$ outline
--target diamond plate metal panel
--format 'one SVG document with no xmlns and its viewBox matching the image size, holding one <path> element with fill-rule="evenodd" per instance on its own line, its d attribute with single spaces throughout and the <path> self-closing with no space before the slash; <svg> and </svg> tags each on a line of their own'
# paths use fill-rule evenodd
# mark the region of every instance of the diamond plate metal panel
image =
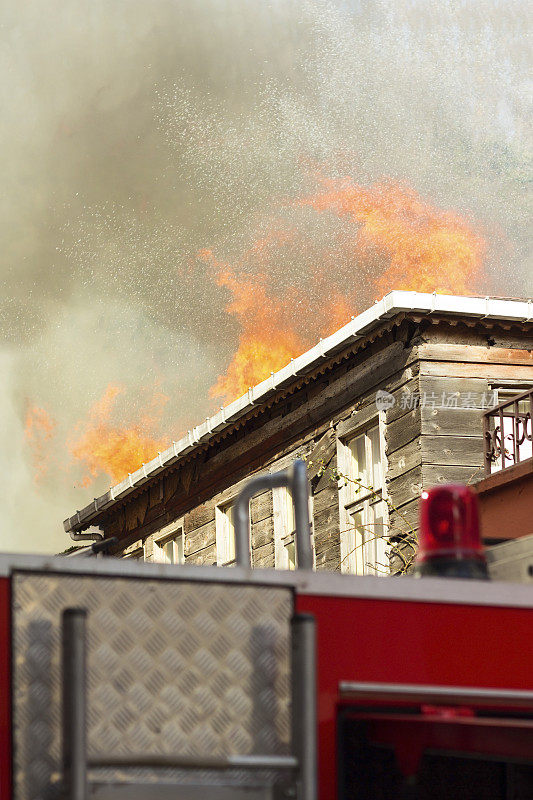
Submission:
<svg viewBox="0 0 533 800">
<path fill-rule="evenodd" d="M 136 753 L 178 755 L 289 754 L 290 620 L 293 609 L 291 592 L 283 588 L 207 583 L 31 573 L 18 573 L 13 578 L 15 800 L 46 800 L 50 783 L 60 772 L 60 622 L 62 609 L 73 605 L 88 608 L 88 758 Z"/>
</svg>

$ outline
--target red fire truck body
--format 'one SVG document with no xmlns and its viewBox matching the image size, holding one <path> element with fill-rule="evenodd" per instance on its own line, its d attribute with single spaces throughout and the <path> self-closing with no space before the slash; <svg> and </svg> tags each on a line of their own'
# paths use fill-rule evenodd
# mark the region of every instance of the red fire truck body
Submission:
<svg viewBox="0 0 533 800">
<path fill-rule="evenodd" d="M 124 669 L 135 684 L 134 662 L 136 629 L 145 637 L 150 634 L 150 608 L 154 608 L 154 628 L 170 618 L 163 605 L 186 591 L 193 591 L 191 611 L 198 612 L 211 591 L 219 592 L 211 608 L 219 609 L 231 593 L 248 593 L 253 615 L 268 613 L 275 591 L 287 614 L 313 615 L 316 625 L 316 694 L 318 741 L 318 789 L 314 795 L 322 800 L 353 797 L 424 797 L 423 784 L 431 776 L 432 797 L 520 798 L 533 797 L 533 597 L 528 586 L 465 580 L 361 577 L 299 570 L 292 572 L 230 568 L 158 565 L 106 558 L 90 559 L 8 555 L 0 559 L 0 797 L 16 800 L 45 799 L 43 772 L 61 769 L 51 731 L 39 737 L 49 713 L 58 725 L 57 695 L 49 694 L 49 712 L 36 689 L 40 669 L 57 672 L 56 655 L 38 661 L 50 638 L 56 648 L 62 608 L 87 603 L 95 653 L 112 670 L 111 644 L 130 636 L 128 661 Z M 174 789 L 168 795 L 153 777 L 147 797 L 219 797 L 213 788 L 196 795 Z M 115 588 L 121 588 L 113 608 L 136 623 L 121 630 L 107 612 Z M 107 694 L 98 715 L 115 714 L 111 707 L 122 699 Z M 245 797 L 290 797 L 273 789 L 251 791 Z M 132 606 L 131 595 L 142 603 L 145 590 L 152 598 L 140 616 Z M 39 726 L 30 730 L 29 713 L 41 701 Z M 412 783 L 418 773 L 419 794 L 404 794 Z M 231 615 L 216 624 L 234 624 L 233 633 L 241 631 Z M 479 793 L 463 791 L 465 783 L 477 782 Z M 99 735 L 106 737 L 106 720 L 97 719 Z M 129 795 L 117 789 L 117 797 L 139 797 L 132 787 Z M 142 709 L 132 729 L 144 726 Z M 135 669 L 151 670 L 150 663 L 137 662 Z M 241 797 L 238 788 L 220 797 Z M 36 779 L 31 769 L 34 762 L 41 765 Z M 40 746 L 50 751 L 43 761 Z M 183 647 L 190 647 L 176 628 Z M 24 671 L 30 658 L 33 672 Z M 89 657 L 88 680 L 91 685 L 91 661 Z M 93 797 L 116 797 L 100 792 Z M 134 595 L 124 594 L 132 586 Z"/>
<path fill-rule="evenodd" d="M 356 794 L 338 794 L 337 777 L 346 753 L 341 754 L 339 712 L 358 714 L 373 726 L 376 742 L 394 747 L 396 759 L 405 773 L 416 771 L 423 751 L 428 748 L 480 757 L 533 761 L 533 640 L 527 633 L 533 623 L 532 595 L 527 587 L 483 582 L 432 578 L 416 579 L 348 578 L 344 594 L 344 576 L 331 583 L 331 593 L 315 594 L 311 588 L 297 593 L 297 609 L 314 614 L 317 624 L 318 648 L 318 702 L 320 798 L 327 800 Z"/>
</svg>

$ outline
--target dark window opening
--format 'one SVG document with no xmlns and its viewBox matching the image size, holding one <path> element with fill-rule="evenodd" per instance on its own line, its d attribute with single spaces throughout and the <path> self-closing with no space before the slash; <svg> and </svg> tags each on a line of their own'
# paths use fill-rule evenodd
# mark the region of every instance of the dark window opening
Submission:
<svg viewBox="0 0 533 800">
<path fill-rule="evenodd" d="M 435 748 L 432 736 L 428 734 L 426 747 L 424 722 L 417 726 L 418 717 L 413 716 L 413 722 L 398 722 L 394 724 L 395 733 L 389 725 L 385 736 L 382 729 L 371 720 L 361 720 L 346 717 L 339 719 L 339 800 L 456 800 L 531 800 L 533 796 L 533 761 L 525 761 L 523 755 L 517 758 L 477 752 L 475 745 L 470 752 L 460 752 L 460 748 Z M 453 723 L 439 723 L 448 725 L 446 740 L 453 741 L 453 728 L 457 728 L 457 744 L 464 744 L 464 727 Z M 530 731 L 524 734 L 531 737 Z"/>
</svg>

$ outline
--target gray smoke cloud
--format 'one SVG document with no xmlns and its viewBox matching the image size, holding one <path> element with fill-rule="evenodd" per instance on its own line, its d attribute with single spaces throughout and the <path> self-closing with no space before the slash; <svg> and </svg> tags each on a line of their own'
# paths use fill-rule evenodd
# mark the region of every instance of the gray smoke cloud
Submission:
<svg viewBox="0 0 533 800">
<path fill-rule="evenodd" d="M 438 207 L 454 209 L 472 219 L 488 241 L 484 291 L 509 295 L 531 294 L 527 193 L 531 91 L 527 43 L 528 5 L 523 1 L 331 0 L 261 2 L 257 0 L 127 0 L 56 0 L 22 5 L 8 0 L 3 5 L 1 158 L 3 175 L 0 322 L 1 415 L 0 466 L 5 495 L 0 512 L 0 549 L 57 551 L 68 545 L 60 521 L 109 485 L 106 475 L 84 489 L 65 443 L 110 382 L 125 385 L 123 419 L 141 412 L 151 386 L 169 396 L 160 428 L 174 436 L 212 412 L 216 403 L 207 394 L 217 375 L 224 371 L 238 342 L 239 323 L 225 312 L 228 291 L 216 285 L 212 268 L 195 257 L 201 248 L 211 248 L 218 258 L 231 262 L 271 227 L 297 228 L 301 236 L 265 266 L 275 291 L 295 287 L 312 304 L 308 286 L 330 242 L 335 253 L 354 232 L 347 221 L 292 207 L 291 200 L 313 190 L 312 164 L 323 164 L 328 175 L 348 175 L 365 185 L 386 177 L 407 182 Z M 57 423 L 51 442 L 51 469 L 39 485 L 34 482 L 31 454 L 22 432 L 28 402 L 47 408 Z M 349 264 L 363 304 L 372 299 L 369 266 Z M 339 289 L 348 273 L 339 265 Z"/>
</svg>

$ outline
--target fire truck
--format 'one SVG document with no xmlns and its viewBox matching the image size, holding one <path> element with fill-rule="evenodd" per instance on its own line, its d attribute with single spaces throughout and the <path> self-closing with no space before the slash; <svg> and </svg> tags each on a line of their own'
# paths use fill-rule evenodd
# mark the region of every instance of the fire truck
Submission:
<svg viewBox="0 0 533 800">
<path fill-rule="evenodd" d="M 444 487 L 425 493 L 422 502 L 418 577 L 361 577 L 313 571 L 305 465 L 297 461 L 290 470 L 251 480 L 235 504 L 236 563 L 234 567 L 146 564 L 94 555 L 94 545 L 73 558 L 6 554 L 0 558 L 0 793 L 1 800 L 171 800 L 324 800 L 418 798 L 476 800 L 524 800 L 533 798 L 533 607 L 531 587 L 487 581 L 472 498 L 464 487 Z M 288 486 L 294 498 L 298 570 L 289 572 L 251 569 L 249 543 L 249 500 L 256 492 L 275 486 Z"/>
</svg>

